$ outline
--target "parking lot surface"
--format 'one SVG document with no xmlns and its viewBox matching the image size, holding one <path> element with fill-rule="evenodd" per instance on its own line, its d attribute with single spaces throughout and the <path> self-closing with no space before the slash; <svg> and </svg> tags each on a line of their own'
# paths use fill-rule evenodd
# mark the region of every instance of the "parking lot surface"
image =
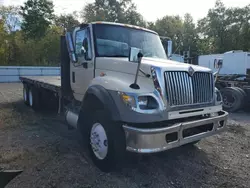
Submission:
<svg viewBox="0 0 250 188">
<path fill-rule="evenodd" d="M 168 187 L 172 188 L 191 187 L 201 187 L 208 188 L 217 187 L 224 188 L 239 187 L 250 188 L 250 114 L 242 112 L 235 114 L 230 114 L 230 119 L 228 122 L 228 131 L 221 134 L 203 140 L 193 146 L 185 146 L 157 154 L 141 156 L 136 155 L 134 160 L 127 164 L 123 169 L 110 173 L 103 173 L 90 162 L 84 153 L 84 148 L 82 148 L 76 138 L 77 132 L 68 130 L 63 117 L 56 114 L 56 112 L 35 112 L 23 103 L 22 98 L 22 85 L 18 83 L 8 83 L 4 84 L 0 84 L 0 168 L 7 169 L 22 169 L 24 172 L 8 184 L 7 188 L 79 188 L 102 187 L 127 187 L 131 188 L 148 187 L 158 188 Z"/>
</svg>

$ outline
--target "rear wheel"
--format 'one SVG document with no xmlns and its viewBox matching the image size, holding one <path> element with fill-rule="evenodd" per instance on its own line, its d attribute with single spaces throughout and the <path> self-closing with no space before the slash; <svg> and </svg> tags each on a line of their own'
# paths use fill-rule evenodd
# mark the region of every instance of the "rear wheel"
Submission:
<svg viewBox="0 0 250 188">
<path fill-rule="evenodd" d="M 28 88 L 26 84 L 24 84 L 23 87 L 23 99 L 25 104 L 28 105 L 29 105 L 28 94 Z"/>
<path fill-rule="evenodd" d="M 30 88 L 28 97 L 29 99 L 29 104 L 32 108 L 33 106 L 33 93 L 31 89 Z"/>
<path fill-rule="evenodd" d="M 28 94 L 29 104 L 34 110 L 39 110 L 40 108 L 39 99 L 39 95 L 38 90 L 34 87 L 30 87 Z"/>
<path fill-rule="evenodd" d="M 121 123 L 113 122 L 109 116 L 104 110 L 93 112 L 87 124 L 87 130 L 88 147 L 91 158 L 95 165 L 101 170 L 107 172 L 113 170 L 118 166 L 119 166 L 125 157 L 126 151 L 125 135 Z"/>
</svg>

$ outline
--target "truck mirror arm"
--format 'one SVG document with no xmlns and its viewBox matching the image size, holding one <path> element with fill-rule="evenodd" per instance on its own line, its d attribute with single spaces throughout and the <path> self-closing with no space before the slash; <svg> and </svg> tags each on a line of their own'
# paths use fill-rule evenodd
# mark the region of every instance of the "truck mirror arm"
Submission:
<svg viewBox="0 0 250 188">
<path fill-rule="evenodd" d="M 130 88 L 135 89 L 140 89 L 139 84 L 138 86 L 137 81 L 140 69 L 141 62 L 143 55 L 140 51 L 137 55 L 138 59 L 138 64 L 136 73 L 135 78 L 135 79 L 134 83 L 130 85 Z"/>
<path fill-rule="evenodd" d="M 150 74 L 145 73 L 142 69 L 139 70 L 145 77 L 150 78 Z"/>
</svg>

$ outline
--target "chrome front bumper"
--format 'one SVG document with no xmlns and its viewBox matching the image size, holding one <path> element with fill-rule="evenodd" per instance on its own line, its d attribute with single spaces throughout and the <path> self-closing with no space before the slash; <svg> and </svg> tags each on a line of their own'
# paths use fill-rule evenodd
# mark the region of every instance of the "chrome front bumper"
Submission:
<svg viewBox="0 0 250 188">
<path fill-rule="evenodd" d="M 228 113 L 224 111 L 221 111 L 219 116 L 193 121 L 188 122 L 178 123 L 168 127 L 151 129 L 149 128 L 138 128 L 132 127 L 125 125 L 123 127 L 125 132 L 126 138 L 126 147 L 128 151 L 139 153 L 152 153 L 159 152 L 180 146 L 189 143 L 193 142 L 212 135 L 220 133 L 226 129 L 226 124 Z M 196 133 L 188 133 L 188 131 L 194 132 L 192 128 L 205 129 Z"/>
</svg>

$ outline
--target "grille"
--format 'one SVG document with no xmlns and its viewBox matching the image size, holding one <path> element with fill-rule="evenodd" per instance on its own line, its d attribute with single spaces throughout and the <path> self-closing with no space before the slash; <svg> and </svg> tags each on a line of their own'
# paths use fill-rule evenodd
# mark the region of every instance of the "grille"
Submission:
<svg viewBox="0 0 250 188">
<path fill-rule="evenodd" d="M 187 72 L 181 71 L 167 71 L 169 72 L 165 72 L 165 79 L 167 91 L 167 96 L 170 106 L 175 106 L 188 105 L 197 104 L 208 103 L 212 102 L 213 98 L 213 76 L 211 73 L 201 72 L 195 72 L 191 77 Z"/>
</svg>

